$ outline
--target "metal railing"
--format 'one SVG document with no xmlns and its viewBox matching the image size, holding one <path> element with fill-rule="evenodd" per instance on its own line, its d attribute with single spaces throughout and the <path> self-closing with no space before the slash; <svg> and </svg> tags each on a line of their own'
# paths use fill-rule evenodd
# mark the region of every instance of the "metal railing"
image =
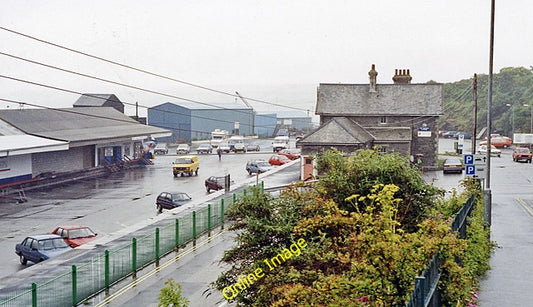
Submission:
<svg viewBox="0 0 533 307">
<path fill-rule="evenodd" d="M 439 259 L 439 255 L 437 251 L 430 262 L 428 263 L 421 276 L 416 276 L 414 281 L 415 285 L 410 297 L 405 306 L 408 307 L 426 307 L 428 306 L 437 307 L 441 306 L 440 298 L 440 294 L 437 288 L 437 285 L 440 278 Z M 451 224 L 451 230 L 458 233 L 461 239 L 466 239 L 467 222 L 467 218 L 471 215 L 475 200 L 473 193 L 456 214 Z"/>
<path fill-rule="evenodd" d="M 235 202 L 237 195 L 233 193 L 230 197 L 222 198 L 218 204 L 211 204 L 178 218 L 166 225 L 156 228 L 148 234 L 137 238 L 132 238 L 132 242 L 112 250 L 105 250 L 103 255 L 95 256 L 81 264 L 72 266 L 71 270 L 44 282 L 32 283 L 29 287 L 0 298 L 0 306 L 75 306 L 82 303 L 89 298 L 107 289 L 119 281 L 131 275 L 136 276 L 137 271 L 148 265 L 157 261 L 165 255 L 175 250 L 180 246 L 194 240 L 203 233 L 208 231 L 224 223 L 224 215 L 228 208 Z M 246 188 L 241 192 L 246 195 Z"/>
</svg>

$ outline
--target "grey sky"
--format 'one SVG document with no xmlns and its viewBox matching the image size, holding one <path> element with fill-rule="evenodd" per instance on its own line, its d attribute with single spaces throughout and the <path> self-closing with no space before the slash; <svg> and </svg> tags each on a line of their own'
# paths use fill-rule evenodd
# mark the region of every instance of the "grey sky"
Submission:
<svg viewBox="0 0 533 307">
<path fill-rule="evenodd" d="M 358 1 L 229 1 L 100 1 L 37 1 L 3 0 L 0 12 L 0 26 L 108 59 L 185 81 L 231 93 L 236 91 L 245 96 L 314 111 L 317 85 L 322 82 L 368 83 L 368 71 L 372 63 L 376 64 L 379 83 L 390 83 L 395 68 L 410 69 L 414 84 L 429 81 L 447 82 L 470 78 L 473 73 L 488 73 L 488 52 L 490 0 Z M 233 97 L 217 94 L 148 76 L 49 46 L 0 30 L 1 52 L 124 83 L 208 103 L 234 101 Z M 505 66 L 533 66 L 533 2 L 522 0 L 500 1 L 496 3 L 495 73 Z M 125 102 L 151 106 L 176 99 L 151 94 L 66 74 L 0 55 L 0 74 L 80 92 L 93 93 L 114 93 Z M 53 107 L 70 107 L 79 96 L 0 78 L 0 98 L 20 100 Z M 257 110 L 271 110 L 280 108 L 252 102 Z M 126 106 L 126 113 L 133 114 L 133 108 Z M 10 104 L 0 102 L 2 108 Z"/>
</svg>

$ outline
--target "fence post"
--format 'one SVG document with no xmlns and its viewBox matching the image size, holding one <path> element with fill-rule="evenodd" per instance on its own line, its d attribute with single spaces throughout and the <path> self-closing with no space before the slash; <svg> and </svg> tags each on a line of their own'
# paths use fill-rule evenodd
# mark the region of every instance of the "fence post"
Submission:
<svg viewBox="0 0 533 307">
<path fill-rule="evenodd" d="M 132 273 L 134 278 L 136 277 L 137 261 L 137 242 L 136 238 L 132 238 Z"/>
<path fill-rule="evenodd" d="M 421 276 L 416 276 L 415 279 L 415 289 L 418 287 L 419 290 L 417 294 L 417 300 L 418 304 L 415 305 L 417 306 L 424 306 L 425 300 L 427 290 L 425 284 L 426 284 L 425 277 Z"/>
<path fill-rule="evenodd" d="M 224 223 L 224 199 L 221 199 L 221 223 Z"/>
<path fill-rule="evenodd" d="M 104 253 L 105 257 L 105 288 L 108 289 L 110 285 L 110 268 L 109 255 L 109 251 L 107 250 L 106 249 Z"/>
<path fill-rule="evenodd" d="M 159 260 L 160 252 L 160 247 L 159 249 L 160 241 L 160 230 L 157 226 L 156 228 L 155 237 L 155 254 L 156 260 Z"/>
<path fill-rule="evenodd" d="M 72 265 L 72 306 L 76 306 L 77 304 L 77 270 L 76 265 Z"/>
<path fill-rule="evenodd" d="M 31 287 L 32 293 L 32 307 L 37 307 L 37 285 L 36 283 L 32 283 Z"/>
<path fill-rule="evenodd" d="M 192 225 L 193 229 L 193 239 L 196 239 L 196 211 L 193 211 L 192 214 L 193 221 Z"/>
<path fill-rule="evenodd" d="M 261 181 L 261 193 L 264 193 L 264 181 Z"/>
<path fill-rule="evenodd" d="M 232 202 L 233 205 L 236 201 L 236 195 L 234 192 L 232 196 L 233 197 Z"/>
<path fill-rule="evenodd" d="M 178 248 L 179 246 L 179 219 L 176 219 L 175 222 L 175 247 Z"/>
<path fill-rule="evenodd" d="M 208 204 L 208 230 L 211 230 L 211 213 L 212 207 L 211 209 L 211 204 Z"/>
</svg>

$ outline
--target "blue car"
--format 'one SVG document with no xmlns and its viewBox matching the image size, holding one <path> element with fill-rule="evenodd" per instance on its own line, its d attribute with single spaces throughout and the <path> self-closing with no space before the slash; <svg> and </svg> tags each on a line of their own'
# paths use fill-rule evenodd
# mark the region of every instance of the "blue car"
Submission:
<svg viewBox="0 0 533 307">
<path fill-rule="evenodd" d="M 246 170 L 250 175 L 254 173 L 260 174 L 270 170 L 274 168 L 273 167 L 268 161 L 262 160 L 252 160 L 248 162 L 246 166 Z"/>
<path fill-rule="evenodd" d="M 38 235 L 26 237 L 22 242 L 16 245 L 15 251 L 19 258 L 21 264 L 26 265 L 28 261 L 37 263 L 66 252 L 72 249 L 61 236 L 54 234 L 45 234 L 43 235 Z"/>
</svg>

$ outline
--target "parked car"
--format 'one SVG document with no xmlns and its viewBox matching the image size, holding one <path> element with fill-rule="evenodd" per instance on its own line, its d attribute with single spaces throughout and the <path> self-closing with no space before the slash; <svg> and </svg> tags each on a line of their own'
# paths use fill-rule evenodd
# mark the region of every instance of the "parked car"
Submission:
<svg viewBox="0 0 533 307">
<path fill-rule="evenodd" d="M 164 155 L 168 154 L 168 147 L 167 143 L 159 143 L 155 146 L 154 150 L 154 154 L 159 155 Z"/>
<path fill-rule="evenodd" d="M 213 147 L 209 144 L 203 144 L 199 145 L 197 149 L 196 148 L 197 154 L 211 154 L 213 150 Z"/>
<path fill-rule="evenodd" d="M 513 161 L 515 162 L 524 161 L 530 163 L 532 162 L 532 154 L 529 149 L 529 148 L 522 147 L 518 147 L 513 150 Z"/>
<path fill-rule="evenodd" d="M 491 145 L 491 156 L 501 157 L 501 150 L 497 149 L 494 145 Z M 486 154 L 487 152 L 487 146 L 485 141 L 485 144 L 478 147 L 477 152 L 480 154 Z"/>
<path fill-rule="evenodd" d="M 96 239 L 97 235 L 92 229 L 87 226 L 77 225 L 62 225 L 64 226 L 59 226 L 54 229 L 50 234 L 55 234 L 61 236 L 70 246 L 74 248 L 92 241 Z"/>
<path fill-rule="evenodd" d="M 15 251 L 19 258 L 21 264 L 26 265 L 28 261 L 36 263 L 43 261 L 66 252 L 72 249 L 62 237 L 55 234 L 45 234 L 43 235 L 27 236 L 20 244 L 16 244 Z"/>
<path fill-rule="evenodd" d="M 226 176 L 212 176 L 205 180 L 205 186 L 208 193 L 212 190 L 213 190 L 217 191 L 225 188 L 225 184 Z"/>
<path fill-rule="evenodd" d="M 173 174 L 175 178 L 178 174 L 181 176 L 185 175 L 183 174 L 189 174 L 187 175 L 192 176 L 194 172 L 196 176 L 197 175 L 198 175 L 199 166 L 199 162 L 198 157 L 194 156 L 181 156 L 176 159 L 173 164 Z"/>
<path fill-rule="evenodd" d="M 448 158 L 444 161 L 443 168 L 443 172 L 444 174 L 449 173 L 462 173 L 463 169 L 462 161 L 458 158 Z"/>
<path fill-rule="evenodd" d="M 188 154 L 190 151 L 190 146 L 187 144 L 179 144 L 177 148 L 177 154 Z"/>
<path fill-rule="evenodd" d="M 183 192 L 161 192 L 156 199 L 156 207 L 159 213 L 161 213 L 163 209 L 169 210 L 180 206 L 188 202 L 192 199 L 189 195 Z"/>
<path fill-rule="evenodd" d="M 511 146 L 512 144 L 512 139 L 508 137 L 502 136 L 494 136 L 496 137 L 491 137 L 491 144 L 498 148 L 506 148 Z M 486 145 L 487 142 L 485 137 L 483 142 L 479 143 Z"/>
<path fill-rule="evenodd" d="M 260 146 L 257 144 L 246 144 L 245 147 L 246 147 L 246 151 L 255 151 L 259 152 L 260 150 Z"/>
<path fill-rule="evenodd" d="M 276 154 L 271 156 L 268 162 L 272 165 L 282 165 L 291 162 L 291 160 L 285 156 Z"/>
<path fill-rule="evenodd" d="M 278 152 L 279 155 L 283 155 L 290 159 L 291 160 L 295 160 L 300 158 L 301 156 L 301 150 L 299 149 L 284 149 Z"/>
<path fill-rule="evenodd" d="M 234 153 L 241 152 L 246 153 L 247 151 L 247 149 L 244 143 L 240 142 L 235 142 L 237 143 L 234 143 L 232 148 L 231 149 Z"/>
<path fill-rule="evenodd" d="M 220 149 L 225 153 L 229 153 L 231 150 L 229 144 L 226 142 L 221 142 L 219 145 L 219 149 Z"/>
<path fill-rule="evenodd" d="M 448 132 L 444 132 L 442 135 L 443 138 L 455 138 L 455 134 L 458 132 L 455 131 L 446 131 Z"/>
<path fill-rule="evenodd" d="M 471 134 L 464 132 L 458 132 L 453 136 L 457 139 L 459 139 L 459 136 L 462 135 L 463 135 L 464 139 L 470 139 L 472 138 L 472 134 Z"/>
<path fill-rule="evenodd" d="M 253 173 L 263 173 L 267 171 L 272 169 L 273 167 L 268 161 L 262 160 L 252 160 L 248 162 L 246 166 L 246 170 L 250 175 Z"/>
</svg>

